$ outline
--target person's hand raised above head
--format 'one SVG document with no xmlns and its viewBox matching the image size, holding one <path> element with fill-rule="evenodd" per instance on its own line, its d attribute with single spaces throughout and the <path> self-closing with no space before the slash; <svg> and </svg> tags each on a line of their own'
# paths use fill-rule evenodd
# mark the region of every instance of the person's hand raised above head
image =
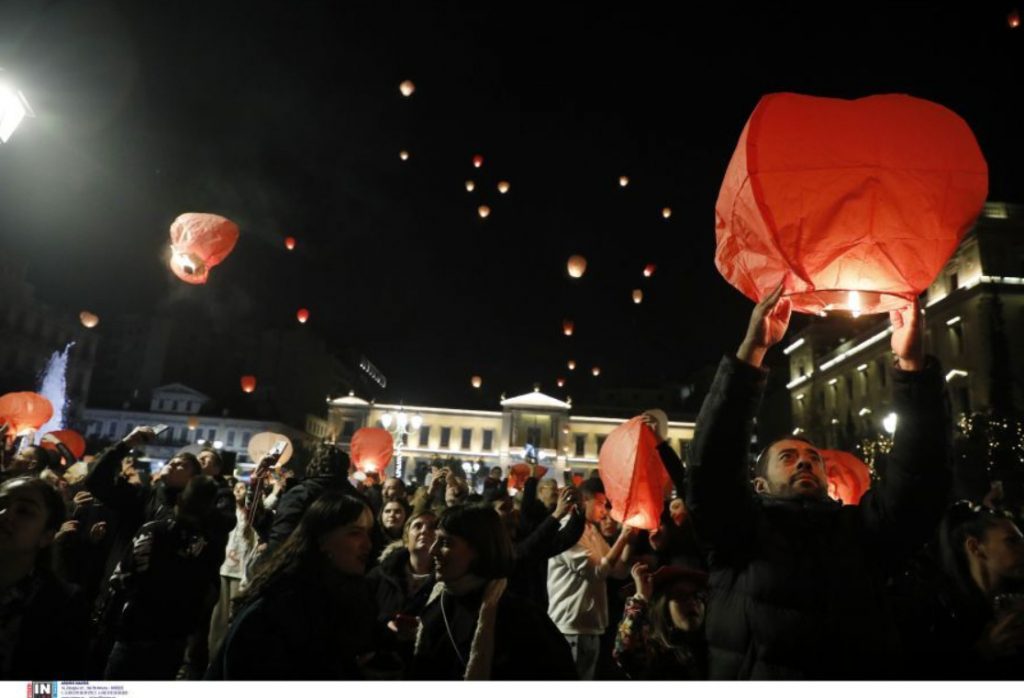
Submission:
<svg viewBox="0 0 1024 698">
<path fill-rule="evenodd" d="M 901 370 L 910 371 L 918 371 L 924 367 L 924 358 L 923 341 L 921 326 L 921 314 L 919 304 L 916 298 L 905 307 L 899 310 L 890 311 L 890 321 L 892 325 L 892 333 L 891 346 L 893 352 L 897 357 L 898 366 Z"/>
<path fill-rule="evenodd" d="M 558 496 L 557 502 L 552 516 L 556 519 L 560 520 L 565 514 L 569 512 L 576 502 L 576 490 L 572 487 L 565 487 Z"/>
<path fill-rule="evenodd" d="M 631 575 L 634 581 L 636 588 L 635 596 L 647 601 L 650 601 L 653 594 L 653 580 L 648 565 L 638 561 L 631 569 Z"/>
<path fill-rule="evenodd" d="M 121 442 L 131 447 L 137 447 L 153 441 L 156 437 L 156 433 L 151 427 L 145 426 L 140 426 L 133 429 Z"/>
<path fill-rule="evenodd" d="M 787 330 L 791 314 L 791 304 L 788 298 L 782 297 L 783 285 L 781 281 L 777 287 L 757 304 L 752 312 L 746 335 L 736 355 L 738 359 L 756 367 L 760 366 L 768 349 L 781 341 Z"/>
</svg>

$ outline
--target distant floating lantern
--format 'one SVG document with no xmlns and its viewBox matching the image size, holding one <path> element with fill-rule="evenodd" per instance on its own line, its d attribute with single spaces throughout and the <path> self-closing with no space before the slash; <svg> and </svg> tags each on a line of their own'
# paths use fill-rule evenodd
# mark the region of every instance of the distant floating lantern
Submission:
<svg viewBox="0 0 1024 698">
<path fill-rule="evenodd" d="M 632 293 L 632 299 L 635 304 L 640 304 L 643 299 L 643 291 L 640 289 L 634 289 Z"/>
<path fill-rule="evenodd" d="M 643 276 L 648 278 L 652 276 L 656 269 L 656 264 L 647 264 L 643 271 Z"/>
<path fill-rule="evenodd" d="M 561 388 L 565 386 L 566 381 L 565 379 L 561 377 L 557 379 L 557 385 L 560 389 Z"/>
<path fill-rule="evenodd" d="M 484 162 L 484 157 L 479 154 L 474 155 L 472 160 L 474 168 L 480 169 Z"/>
<path fill-rule="evenodd" d="M 471 381 L 472 387 L 478 389 L 482 386 L 482 378 L 477 375 L 473 375 Z"/>
<path fill-rule="evenodd" d="M 257 381 L 255 376 L 251 375 L 243 375 L 240 380 L 241 388 L 243 392 L 251 394 L 255 391 Z"/>
<path fill-rule="evenodd" d="M 508 192 L 510 188 L 510 183 L 506 181 L 500 181 L 497 186 L 499 193 L 504 194 Z"/>
<path fill-rule="evenodd" d="M 601 368 L 598 366 L 596 366 L 592 368 L 592 374 L 595 378 L 596 377 L 600 376 L 601 372 Z"/>
<path fill-rule="evenodd" d="M 572 336 L 574 329 L 574 324 L 572 320 L 565 319 L 562 324 L 563 332 L 565 336 Z"/>
<path fill-rule="evenodd" d="M 1019 14 L 1017 10 L 1012 10 L 1008 16 L 1008 24 L 1011 29 L 1015 29 L 1019 27 L 1021 22 Z"/>
<path fill-rule="evenodd" d="M 79 316 L 81 324 L 86 328 L 89 329 L 95 328 L 99 322 L 98 316 L 88 311 L 82 311 Z"/>
<path fill-rule="evenodd" d="M 199 426 L 199 421 L 198 417 L 194 416 L 190 416 L 187 420 L 187 426 L 189 430 L 196 430 Z"/>
<path fill-rule="evenodd" d="M 567 364 L 568 369 L 571 371 L 575 370 L 576 366 L 576 362 L 573 360 L 569 360 Z"/>
<path fill-rule="evenodd" d="M 284 242 L 286 249 L 290 251 L 295 249 L 296 245 L 296 240 L 293 236 L 289 236 L 285 238 Z"/>
<path fill-rule="evenodd" d="M 221 263 L 231 252 L 238 240 L 239 230 L 235 223 L 219 215 L 203 213 L 186 213 L 177 217 L 170 227 L 171 251 L 170 265 L 173 272 L 179 279 L 191 284 L 205 284 L 211 269 Z"/>
<path fill-rule="evenodd" d="M 308 321 L 310 315 L 309 311 L 305 308 L 300 308 L 296 314 L 297 319 L 299 323 L 304 324 Z"/>
<path fill-rule="evenodd" d="M 475 182 L 472 180 L 467 180 L 465 183 L 465 187 L 467 192 L 473 192 L 475 188 Z"/>
<path fill-rule="evenodd" d="M 668 207 L 666 207 L 662 209 L 662 214 L 663 218 L 667 220 L 671 217 L 672 213 L 672 209 Z"/>
<path fill-rule="evenodd" d="M 490 207 L 486 205 L 480 205 L 478 208 L 478 214 L 481 219 L 486 219 L 490 215 L 491 211 Z"/>
<path fill-rule="evenodd" d="M 406 162 L 409 158 L 409 152 L 406 150 L 401 150 L 399 155 L 401 160 Z"/>
<path fill-rule="evenodd" d="M 405 80 L 401 82 L 399 87 L 401 94 L 405 97 L 410 97 L 415 91 L 415 85 L 413 81 L 409 80 Z"/>
<path fill-rule="evenodd" d="M 624 188 L 628 186 L 629 182 L 630 181 L 628 176 L 623 175 L 619 177 L 619 185 Z"/>
<path fill-rule="evenodd" d="M 572 255 L 567 262 L 567 268 L 569 275 L 573 278 L 581 278 L 585 272 L 587 266 L 587 262 L 586 258 L 580 255 Z"/>
</svg>

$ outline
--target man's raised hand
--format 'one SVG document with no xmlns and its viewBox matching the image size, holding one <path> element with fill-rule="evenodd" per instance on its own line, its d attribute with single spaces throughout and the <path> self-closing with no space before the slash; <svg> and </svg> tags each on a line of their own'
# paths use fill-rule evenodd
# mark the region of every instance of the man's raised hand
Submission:
<svg viewBox="0 0 1024 698">
<path fill-rule="evenodd" d="M 783 283 L 781 283 L 755 306 L 752 312 L 746 336 L 736 354 L 737 358 L 751 365 L 759 367 L 762 363 L 766 351 L 782 339 L 788 327 L 791 314 L 791 304 L 788 298 L 782 297 Z"/>
</svg>

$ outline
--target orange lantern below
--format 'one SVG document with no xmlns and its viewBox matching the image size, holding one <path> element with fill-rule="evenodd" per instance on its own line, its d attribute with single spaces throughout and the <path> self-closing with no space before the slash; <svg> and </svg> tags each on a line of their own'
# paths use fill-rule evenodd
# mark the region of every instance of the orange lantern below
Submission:
<svg viewBox="0 0 1024 698">
<path fill-rule="evenodd" d="M 567 269 L 571 278 L 580 278 L 584 275 L 587 265 L 587 259 L 581 255 L 571 255 L 567 263 Z"/>
<path fill-rule="evenodd" d="M 482 379 L 480 376 L 474 375 L 471 380 L 472 387 L 477 389 L 481 387 L 482 383 Z"/>
<path fill-rule="evenodd" d="M 86 443 L 84 437 L 74 430 L 60 430 L 46 433 L 39 442 L 44 449 L 61 453 L 64 449 L 68 453 L 62 453 L 66 462 L 64 466 L 70 466 L 82 458 L 86 450 Z"/>
<path fill-rule="evenodd" d="M 465 185 L 466 191 L 469 192 L 473 192 L 475 188 L 475 182 L 472 180 L 466 180 Z"/>
<path fill-rule="evenodd" d="M 624 187 L 628 186 L 629 182 L 629 177 L 624 175 L 619 177 L 619 183 L 620 187 Z"/>
<path fill-rule="evenodd" d="M 99 322 L 98 316 L 93 313 L 86 311 L 82 311 L 79 316 L 81 324 L 86 328 L 89 329 L 95 328 Z"/>
<path fill-rule="evenodd" d="M 576 362 L 573 360 L 569 360 L 567 364 L 568 369 L 571 371 L 575 370 L 576 366 Z"/>
<path fill-rule="evenodd" d="M 574 487 L 579 487 L 583 484 L 584 480 L 584 476 L 577 474 L 572 474 L 571 476 Z"/>
<path fill-rule="evenodd" d="M 301 324 L 305 324 L 308 320 L 310 315 L 309 311 L 305 308 L 300 308 L 296 314 L 297 321 Z"/>
<path fill-rule="evenodd" d="M 607 436 L 600 450 L 598 470 L 608 499 L 613 505 L 611 516 L 617 521 L 634 527 L 655 530 L 658 526 L 664 503 L 663 493 L 669 482 L 669 476 L 662 463 L 657 451 L 656 437 L 651 429 L 644 424 L 643 417 L 635 417 L 618 427 Z"/>
<path fill-rule="evenodd" d="M 504 194 L 508 192 L 510 188 L 509 182 L 505 181 L 500 181 L 497 186 L 499 193 Z"/>
<path fill-rule="evenodd" d="M 565 319 L 562 324 L 563 332 L 565 336 L 572 336 L 574 331 L 574 324 L 572 320 Z"/>
<path fill-rule="evenodd" d="M 190 284 L 205 284 L 211 269 L 221 263 L 230 253 L 237 242 L 239 235 L 238 226 L 229 220 L 216 214 L 198 213 L 186 213 L 177 217 L 170 227 L 171 249 L 171 269 L 178 278 Z"/>
<path fill-rule="evenodd" d="M 376 472 L 381 476 L 391 460 L 393 453 L 394 443 L 392 435 L 385 429 L 373 427 L 364 427 L 357 430 L 354 434 L 351 441 L 351 459 L 355 466 L 364 472 Z"/>
<path fill-rule="evenodd" d="M 600 367 L 596 366 L 592 368 L 592 374 L 595 378 L 596 377 L 600 376 L 601 371 Z"/>
<path fill-rule="evenodd" d="M 871 482 L 870 470 L 867 465 L 854 455 L 845 451 L 822 449 L 818 450 L 825 462 L 828 491 L 828 496 L 847 505 L 858 505 L 864 493 L 870 488 Z"/>
<path fill-rule="evenodd" d="M 559 377 L 557 380 L 557 386 L 560 388 L 565 386 L 566 380 L 563 378 Z"/>
<path fill-rule="evenodd" d="M 401 150 L 399 154 L 401 160 L 406 162 L 409 158 L 409 152 L 405 150 Z"/>
<path fill-rule="evenodd" d="M 410 97 L 415 91 L 415 85 L 413 81 L 409 80 L 405 80 L 400 83 L 399 87 L 401 94 L 405 97 Z"/>
<path fill-rule="evenodd" d="M 194 416 L 190 416 L 187 420 L 187 426 L 189 430 L 196 430 L 199 425 L 199 421 L 198 417 Z"/>
<path fill-rule="evenodd" d="M 287 236 L 284 241 L 285 247 L 290 251 L 295 249 L 296 245 L 296 241 L 295 237 Z"/>
<path fill-rule="evenodd" d="M 647 264 L 643 270 L 643 276 L 648 278 L 652 276 L 656 269 L 656 264 Z"/>
<path fill-rule="evenodd" d="M 508 489 L 510 494 L 514 494 L 513 489 L 517 492 L 523 490 L 527 480 L 530 476 L 532 467 L 529 463 L 519 463 L 514 465 L 510 466 L 508 473 Z M 536 466 L 537 476 L 538 480 L 542 479 L 547 472 L 547 468 L 543 466 Z"/>
<path fill-rule="evenodd" d="M 49 400 L 35 392 L 16 392 L 6 394 L 0 397 L 0 423 L 7 422 L 10 426 L 8 436 L 12 438 L 16 436 L 22 436 L 38 429 L 53 417 L 53 407 Z"/>
<path fill-rule="evenodd" d="M 663 218 L 667 220 L 671 217 L 672 213 L 672 209 L 668 207 L 666 207 L 662 209 L 662 214 Z"/>
<path fill-rule="evenodd" d="M 1011 29 L 1015 29 L 1019 27 L 1021 22 L 1019 14 L 1017 10 L 1012 10 L 1008 16 L 1008 24 Z"/>
<path fill-rule="evenodd" d="M 640 304 L 643 299 L 643 291 L 640 289 L 634 289 L 632 293 L 632 299 L 635 304 Z"/>
<path fill-rule="evenodd" d="M 905 95 L 888 94 L 849 100 L 780 93 L 763 96 L 745 126 L 722 183 L 716 206 L 716 265 L 726 280 L 756 303 L 782 281 L 794 311 L 818 315 L 834 310 L 875 313 L 901 308 L 930 285 L 982 210 L 988 187 L 987 166 L 973 133 L 963 119 L 941 105 Z"/>
<path fill-rule="evenodd" d="M 490 207 L 486 205 L 480 205 L 478 208 L 478 214 L 481 219 L 486 219 L 490 215 L 491 211 Z"/>
<path fill-rule="evenodd" d="M 245 393 L 253 393 L 256 387 L 257 383 L 256 377 L 252 375 L 243 375 L 240 380 L 241 388 Z"/>
<path fill-rule="evenodd" d="M 474 168 L 481 168 L 484 162 L 484 157 L 479 154 L 473 156 L 473 160 L 472 160 Z"/>
</svg>

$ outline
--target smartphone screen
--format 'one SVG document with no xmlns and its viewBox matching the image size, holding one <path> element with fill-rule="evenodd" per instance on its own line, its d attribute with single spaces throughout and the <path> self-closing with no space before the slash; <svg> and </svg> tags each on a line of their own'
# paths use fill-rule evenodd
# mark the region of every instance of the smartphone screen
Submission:
<svg viewBox="0 0 1024 698">
<path fill-rule="evenodd" d="M 158 436 L 169 428 L 167 424 L 158 424 L 153 427 L 154 434 Z"/>
<path fill-rule="evenodd" d="M 570 487 L 575 485 L 572 478 L 572 471 L 567 470 L 563 474 L 563 482 L 565 486 Z"/>
</svg>

